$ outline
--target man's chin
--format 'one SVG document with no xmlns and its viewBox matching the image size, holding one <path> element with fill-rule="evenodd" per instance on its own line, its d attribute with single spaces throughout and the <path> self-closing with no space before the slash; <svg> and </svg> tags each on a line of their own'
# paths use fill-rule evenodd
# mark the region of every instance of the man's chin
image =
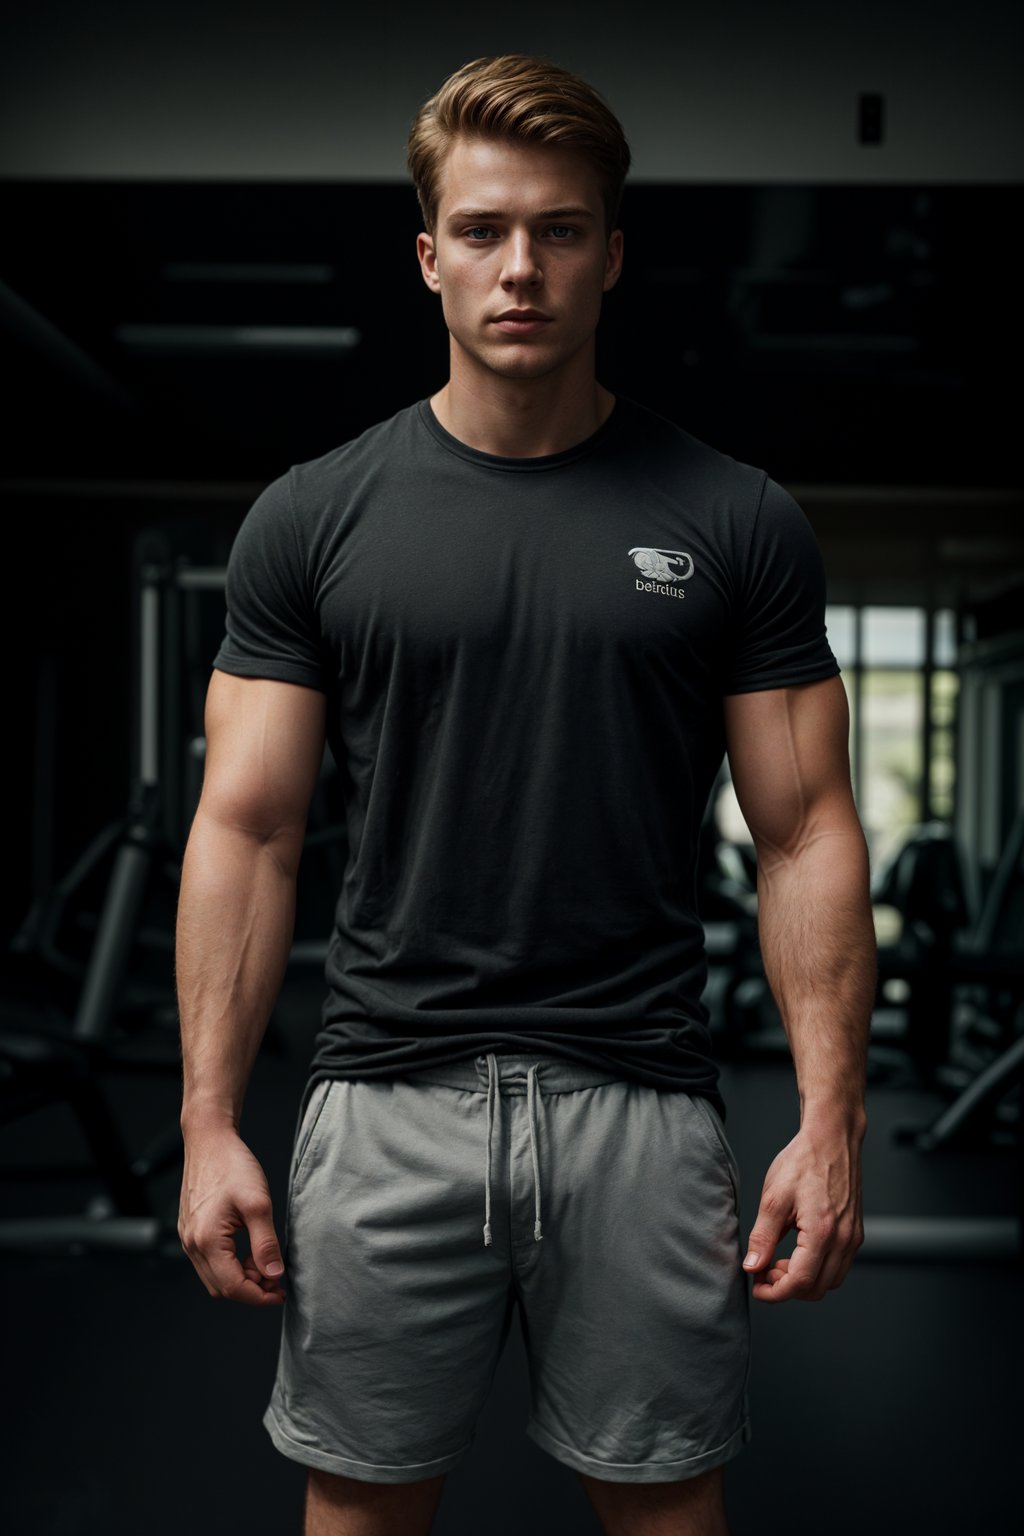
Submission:
<svg viewBox="0 0 1024 1536">
<path fill-rule="evenodd" d="M 538 337 L 504 344 L 486 344 L 469 347 L 457 341 L 456 351 L 461 352 L 464 365 L 485 371 L 493 376 L 515 380 L 527 380 L 545 377 L 565 366 L 574 354 L 563 346 L 543 343 Z"/>
<path fill-rule="evenodd" d="M 542 377 L 557 369 L 562 359 L 543 352 L 539 349 L 520 345 L 514 348 L 505 348 L 489 352 L 479 359 L 488 370 L 502 377 L 515 378 Z"/>
</svg>

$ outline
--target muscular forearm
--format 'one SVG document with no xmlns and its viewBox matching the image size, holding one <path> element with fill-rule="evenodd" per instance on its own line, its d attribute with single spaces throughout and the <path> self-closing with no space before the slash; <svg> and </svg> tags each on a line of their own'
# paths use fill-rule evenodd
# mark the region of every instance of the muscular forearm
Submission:
<svg viewBox="0 0 1024 1536">
<path fill-rule="evenodd" d="M 275 842 L 222 824 L 200 811 L 195 818 L 184 857 L 177 920 L 175 965 L 183 1057 L 183 1097 L 181 1121 L 184 1132 L 206 1122 L 239 1125 L 245 1091 L 264 1031 L 283 979 L 294 929 L 296 868 Z"/>
<path fill-rule="evenodd" d="M 876 983 L 876 944 L 870 903 L 868 853 L 858 820 L 816 831 L 788 854 L 775 849 L 758 848 L 758 926 L 764 969 L 781 1014 L 796 1066 L 802 1126 L 809 1120 L 864 1126 L 864 1098 L 868 1036 Z"/>
</svg>

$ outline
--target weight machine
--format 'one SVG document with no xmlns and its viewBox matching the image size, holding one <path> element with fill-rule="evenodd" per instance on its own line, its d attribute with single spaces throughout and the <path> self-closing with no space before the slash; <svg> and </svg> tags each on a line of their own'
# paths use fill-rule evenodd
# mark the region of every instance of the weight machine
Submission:
<svg viewBox="0 0 1024 1536">
<path fill-rule="evenodd" d="M 0 1127 L 60 1102 L 69 1106 L 85 1139 L 102 1189 L 80 1213 L 0 1219 L 0 1251 L 159 1251 L 181 1256 L 176 1211 L 160 1210 L 151 1188 L 157 1176 L 181 1163 L 183 1148 L 179 1122 L 162 1129 L 140 1155 L 131 1156 L 101 1079 L 102 1073 L 181 1075 L 180 1048 L 172 982 L 173 933 L 142 928 L 147 899 L 159 881 L 176 901 L 183 851 L 201 788 L 205 739 L 183 729 L 182 683 L 194 690 L 187 713 L 199 721 L 210 667 L 204 666 L 195 604 L 199 594 L 224 590 L 225 568 L 195 564 L 173 552 L 167 532 L 149 527 L 138 536 L 133 553 L 133 628 L 135 635 L 131 787 L 126 812 L 98 834 L 62 878 L 35 899 L 11 947 L 16 955 L 35 958 L 67 980 L 81 979 L 71 1019 L 56 1010 L 20 1010 L 16 1000 L 0 1007 Z M 128 972 L 132 955 L 144 947 L 155 948 L 166 965 L 167 986 L 133 993 L 144 1014 L 173 1026 L 173 1046 L 125 1035 L 117 1014 L 133 997 Z M 87 960 L 81 967 L 63 949 L 58 935 L 78 892 L 113 858 Z M 52 1180 L 81 1168 L 4 1169 L 18 1180 Z M 327 941 L 293 945 L 291 961 L 323 963 Z M 328 825 L 307 834 L 307 843 L 320 843 L 334 856 L 341 829 Z M 53 709 L 53 692 L 42 669 L 38 697 L 40 711 Z M 282 1053 L 285 1044 L 270 1018 L 264 1046 Z M 332 764 L 326 749 L 313 810 Z M 52 730 L 52 720 L 44 719 L 37 740 Z"/>
</svg>

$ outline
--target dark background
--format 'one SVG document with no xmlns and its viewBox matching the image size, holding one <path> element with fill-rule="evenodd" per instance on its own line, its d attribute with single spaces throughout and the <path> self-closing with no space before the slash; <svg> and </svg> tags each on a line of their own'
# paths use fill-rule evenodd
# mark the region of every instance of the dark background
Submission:
<svg viewBox="0 0 1024 1536">
<path fill-rule="evenodd" d="M 404 136 L 415 108 L 456 66 L 484 52 L 545 52 L 593 80 L 623 119 L 636 161 L 621 211 L 627 261 L 599 330 L 599 378 L 786 484 L 810 516 L 825 555 L 831 602 L 949 604 L 976 639 L 1012 641 L 1024 626 L 1024 538 L 1019 450 L 1021 329 L 1018 241 L 1024 186 L 1020 10 L 1008 4 L 744 4 L 520 9 L 512 20 L 455 4 L 440 17 L 411 6 L 297 6 L 79 3 L 10 4 L 0 37 L 0 331 L 2 346 L 6 838 L 0 905 L 9 1014 L 52 1024 L 73 1014 L 82 971 L 47 967 L 33 951 L 39 905 L 130 804 L 139 764 L 139 570 L 147 559 L 222 567 L 242 516 L 266 482 L 440 387 L 447 373 L 447 333 L 414 262 L 419 213 L 403 169 Z M 302 1470 L 275 1453 L 259 1422 L 273 1375 L 278 1320 L 212 1302 L 174 1245 L 164 1254 L 5 1259 L 6 1528 L 21 1533 L 298 1531 Z M 734 1536 L 782 1523 L 792 1533 L 1016 1530 L 1014 1459 L 1020 1447 L 1019 1272 L 991 1263 L 874 1266 L 866 1259 L 823 1305 L 755 1309 L 754 1441 L 728 1472 Z M 119 1023 L 131 1048 L 164 1056 L 164 1073 L 110 1072 L 106 1086 L 132 1148 L 178 1113 L 171 941 L 178 863 L 195 797 L 184 749 L 202 731 L 202 699 L 224 611 L 214 591 L 188 609 L 179 668 L 162 682 L 162 843 Z M 472 1458 L 449 1479 L 437 1533 L 596 1530 L 573 1476 L 523 1438 L 525 1366 L 515 1329 Z M 889 1131 L 901 1120 L 927 1120 L 946 1101 L 938 1085 L 877 1068 L 864 1173 L 869 1211 L 1001 1215 L 1016 1208 L 1015 1164 L 993 1145 L 937 1162 L 894 1147 Z M 293 1122 L 320 1008 L 316 967 L 300 968 L 288 981 L 252 1081 L 244 1129 L 281 1203 Z M 779 1052 L 727 1063 L 723 1080 L 750 1229 L 766 1165 L 798 1126 L 792 1064 Z M 57 1107 L 0 1131 L 4 1206 L 14 1214 L 80 1208 L 90 1188 L 80 1174 L 33 1182 L 23 1170 L 75 1160 L 74 1126 Z M 339 872 L 330 846 L 304 858 L 297 938 L 320 940 Z M 85 962 L 111 867 L 102 857 L 77 890 L 58 939 L 63 952 Z M 187 328 L 297 327 L 299 335 L 223 340 Z M 997 849 L 1022 795 L 1012 781 L 989 838 Z M 864 96 L 882 96 L 882 139 L 866 137 Z M 173 1169 L 160 1197 L 176 1205 Z"/>
<path fill-rule="evenodd" d="M 156 530 L 193 563 L 223 563 L 240 520 L 263 484 L 440 387 L 447 374 L 447 331 L 414 261 L 419 214 L 410 186 L 333 183 L 11 180 L 2 189 L 8 221 L 0 311 L 8 323 L 2 366 L 7 404 L 2 499 L 11 584 L 4 612 L 11 718 L 25 734 L 44 675 L 56 694 L 55 782 L 41 786 L 27 752 L 8 759 L 14 797 L 50 796 L 45 864 L 28 816 L 13 825 L 7 855 L 19 875 L 2 889 L 4 931 L 21 921 L 33 834 L 40 888 L 104 821 L 120 812 L 130 787 L 133 629 L 132 569 L 142 531 Z M 733 456 L 761 466 L 796 494 L 813 522 L 827 560 L 830 600 L 941 600 L 979 610 L 983 626 L 1013 622 L 1023 551 L 1017 459 L 1019 394 L 1007 365 L 1019 343 L 1019 292 L 1008 234 L 1024 212 L 1020 186 L 635 185 L 627 188 L 622 215 L 627 255 L 623 279 L 607 297 L 599 337 L 599 374 L 606 387 L 637 398 Z M 258 326 L 355 331 L 359 342 L 340 353 L 306 343 L 230 349 L 216 340 L 194 345 L 186 328 Z M 200 674 L 216 650 L 216 597 L 203 604 L 209 655 L 197 655 L 188 712 L 191 729 L 201 731 Z"/>
</svg>

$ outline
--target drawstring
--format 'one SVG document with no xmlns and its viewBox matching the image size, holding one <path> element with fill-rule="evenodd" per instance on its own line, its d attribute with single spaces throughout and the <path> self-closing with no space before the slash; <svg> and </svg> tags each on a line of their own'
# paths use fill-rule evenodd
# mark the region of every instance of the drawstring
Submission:
<svg viewBox="0 0 1024 1536">
<path fill-rule="evenodd" d="M 540 1215 L 540 1184 L 536 1138 L 535 1109 L 535 1099 L 537 1066 L 533 1065 L 529 1068 L 527 1082 L 528 1111 L 535 1190 L 535 1215 L 534 1238 L 539 1241 L 542 1237 Z"/>
<path fill-rule="evenodd" d="M 494 1105 L 494 1093 L 496 1086 L 496 1061 L 493 1054 L 488 1054 L 487 1150 L 485 1184 L 485 1207 L 484 1246 L 491 1246 L 492 1242 L 490 1219 L 491 1201 L 491 1147 Z"/>
<path fill-rule="evenodd" d="M 487 1056 L 488 1066 L 487 1146 L 486 1154 L 484 1246 L 492 1246 L 492 1236 L 490 1219 L 491 1207 L 491 1157 L 494 1111 L 498 1093 L 498 1073 L 496 1056 L 492 1053 Z M 535 1213 L 534 1240 L 542 1240 L 540 1197 L 540 1185 L 536 1130 L 536 1104 L 537 1064 L 528 1068 L 527 1083 L 528 1113 L 535 1194 Z"/>
</svg>

